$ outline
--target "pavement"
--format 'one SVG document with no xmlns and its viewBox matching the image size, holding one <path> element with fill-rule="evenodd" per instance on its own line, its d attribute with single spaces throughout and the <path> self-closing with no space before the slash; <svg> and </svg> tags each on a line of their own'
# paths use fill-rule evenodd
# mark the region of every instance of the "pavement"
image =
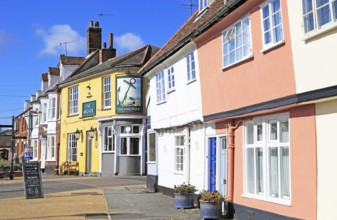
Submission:
<svg viewBox="0 0 337 220">
<path fill-rule="evenodd" d="M 146 188 L 146 183 L 143 184 L 101 187 L 55 193 L 45 194 L 43 198 L 27 199 L 20 197 L 5 199 L 0 199 L 0 220 L 11 220 L 52 219 L 79 220 L 88 219 L 92 220 L 105 219 L 114 220 L 123 219 L 158 220 L 182 220 L 189 219 L 194 220 L 201 219 L 199 216 L 199 209 L 195 208 L 191 209 L 176 209 L 174 205 L 174 198 L 170 197 L 158 192 L 154 193 L 148 192 Z M 0 184 L 8 184 L 22 182 L 22 178 L 16 178 L 13 180 L 7 180 L 1 179 Z M 44 180 L 48 181 L 48 177 L 43 177 Z M 58 177 L 50 177 L 51 179 Z"/>
</svg>

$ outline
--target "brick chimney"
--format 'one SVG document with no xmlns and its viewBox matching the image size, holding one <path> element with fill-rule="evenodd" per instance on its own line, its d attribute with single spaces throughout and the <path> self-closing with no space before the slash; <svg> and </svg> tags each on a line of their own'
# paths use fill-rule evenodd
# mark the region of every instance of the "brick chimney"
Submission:
<svg viewBox="0 0 337 220">
<path fill-rule="evenodd" d="M 116 50 L 117 49 L 113 48 L 113 35 L 111 32 L 109 35 L 109 48 L 106 48 L 106 43 L 102 44 L 104 45 L 102 49 L 100 49 L 99 54 L 99 59 L 100 63 L 102 63 L 116 56 Z"/>
<path fill-rule="evenodd" d="M 90 21 L 89 27 L 87 30 L 87 55 L 99 49 L 101 49 L 102 39 L 102 34 L 101 36 L 102 30 L 99 26 L 99 21 L 95 22 L 95 26 L 93 26 L 93 21 Z"/>
</svg>

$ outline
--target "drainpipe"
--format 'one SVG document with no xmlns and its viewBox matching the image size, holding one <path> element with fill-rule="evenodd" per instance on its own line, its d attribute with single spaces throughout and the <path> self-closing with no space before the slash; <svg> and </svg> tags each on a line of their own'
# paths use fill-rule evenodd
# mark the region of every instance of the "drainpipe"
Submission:
<svg viewBox="0 0 337 220">
<path fill-rule="evenodd" d="M 186 174 L 187 184 L 190 184 L 190 169 L 191 165 L 190 167 L 191 149 L 190 150 L 191 146 L 190 130 L 190 126 L 188 126 L 187 129 L 187 135 L 186 133 L 187 139 L 186 137 L 187 141 L 187 156 L 188 154 L 187 161 L 187 167 L 186 171 L 187 170 Z"/>
<path fill-rule="evenodd" d="M 227 211 L 226 218 L 231 219 L 234 217 L 233 197 L 234 191 L 234 149 L 235 151 L 234 139 L 235 135 L 234 134 L 235 128 L 235 124 L 234 120 L 232 120 L 228 122 L 227 127 L 228 147 L 228 163 L 227 170 L 228 168 L 227 185 Z"/>
</svg>

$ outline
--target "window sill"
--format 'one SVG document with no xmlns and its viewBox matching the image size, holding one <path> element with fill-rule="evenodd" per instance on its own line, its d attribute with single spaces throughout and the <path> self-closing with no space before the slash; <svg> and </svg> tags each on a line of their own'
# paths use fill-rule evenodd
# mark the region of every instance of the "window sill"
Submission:
<svg viewBox="0 0 337 220">
<path fill-rule="evenodd" d="M 118 156 L 125 157 L 140 157 L 142 155 L 120 155 Z"/>
<path fill-rule="evenodd" d="M 158 102 L 157 101 L 157 105 L 159 105 L 163 104 L 167 102 L 165 99 L 164 101 Z"/>
<path fill-rule="evenodd" d="M 101 153 L 105 154 L 109 153 L 112 154 L 110 153 L 115 153 L 115 151 L 104 151 Z"/>
<path fill-rule="evenodd" d="M 106 107 L 101 110 L 103 111 L 111 110 L 111 105 L 110 107 Z"/>
<path fill-rule="evenodd" d="M 173 88 L 169 90 L 168 89 L 167 94 L 169 94 L 175 92 L 175 88 Z"/>
<path fill-rule="evenodd" d="M 147 162 L 147 164 L 156 164 L 158 162 L 154 161 L 151 161 Z"/>
<path fill-rule="evenodd" d="M 187 85 L 191 84 L 197 80 L 195 79 L 193 79 L 189 81 L 188 80 Z"/>
<path fill-rule="evenodd" d="M 79 113 L 74 114 L 68 115 L 68 117 L 80 116 L 79 115 Z"/>
<path fill-rule="evenodd" d="M 254 57 L 253 54 L 250 54 L 250 55 L 246 57 L 241 60 L 229 65 L 225 67 L 223 67 L 220 69 L 224 71 L 231 68 L 242 63 L 246 62 L 248 60 L 253 58 Z"/>
<path fill-rule="evenodd" d="M 242 195 L 242 197 L 246 198 L 259 200 L 263 201 L 277 204 L 287 206 L 291 206 L 291 201 L 289 200 L 290 201 L 278 199 L 268 199 L 264 197 L 259 196 L 247 195 Z"/>
<path fill-rule="evenodd" d="M 330 31 L 337 29 L 337 24 L 336 22 L 332 22 L 334 23 L 328 24 L 319 29 L 313 30 L 309 32 L 304 35 L 303 41 L 305 41 L 305 42 L 317 37 L 319 37 Z"/>
<path fill-rule="evenodd" d="M 267 47 L 263 48 L 260 52 L 264 54 L 271 51 L 272 50 L 284 45 L 285 45 L 285 41 L 283 40 L 279 42 Z"/>
</svg>

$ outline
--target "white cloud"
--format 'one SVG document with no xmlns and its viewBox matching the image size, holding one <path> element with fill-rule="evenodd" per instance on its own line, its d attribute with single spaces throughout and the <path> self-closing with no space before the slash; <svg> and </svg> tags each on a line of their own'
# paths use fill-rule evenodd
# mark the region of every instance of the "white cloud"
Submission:
<svg viewBox="0 0 337 220">
<path fill-rule="evenodd" d="M 115 39 L 115 41 L 117 45 L 120 49 L 125 49 L 131 51 L 139 48 L 145 45 L 145 44 L 141 38 L 141 37 L 132 33 L 127 33 L 121 36 L 117 36 Z"/>
<path fill-rule="evenodd" d="M 12 49 L 17 47 L 18 45 L 18 43 L 15 37 L 8 33 L 3 31 L 0 31 L 0 54 L 4 54 L 8 52 Z"/>
<path fill-rule="evenodd" d="M 86 48 L 86 38 L 79 35 L 79 33 L 74 30 L 68 25 L 53 25 L 49 30 L 45 30 L 41 28 L 36 28 L 36 34 L 42 38 L 44 42 L 44 48 L 40 52 L 41 55 L 57 55 L 66 53 L 65 46 L 67 50 L 67 55 L 77 56 L 81 54 Z M 67 42 L 66 44 L 63 42 Z"/>
</svg>

